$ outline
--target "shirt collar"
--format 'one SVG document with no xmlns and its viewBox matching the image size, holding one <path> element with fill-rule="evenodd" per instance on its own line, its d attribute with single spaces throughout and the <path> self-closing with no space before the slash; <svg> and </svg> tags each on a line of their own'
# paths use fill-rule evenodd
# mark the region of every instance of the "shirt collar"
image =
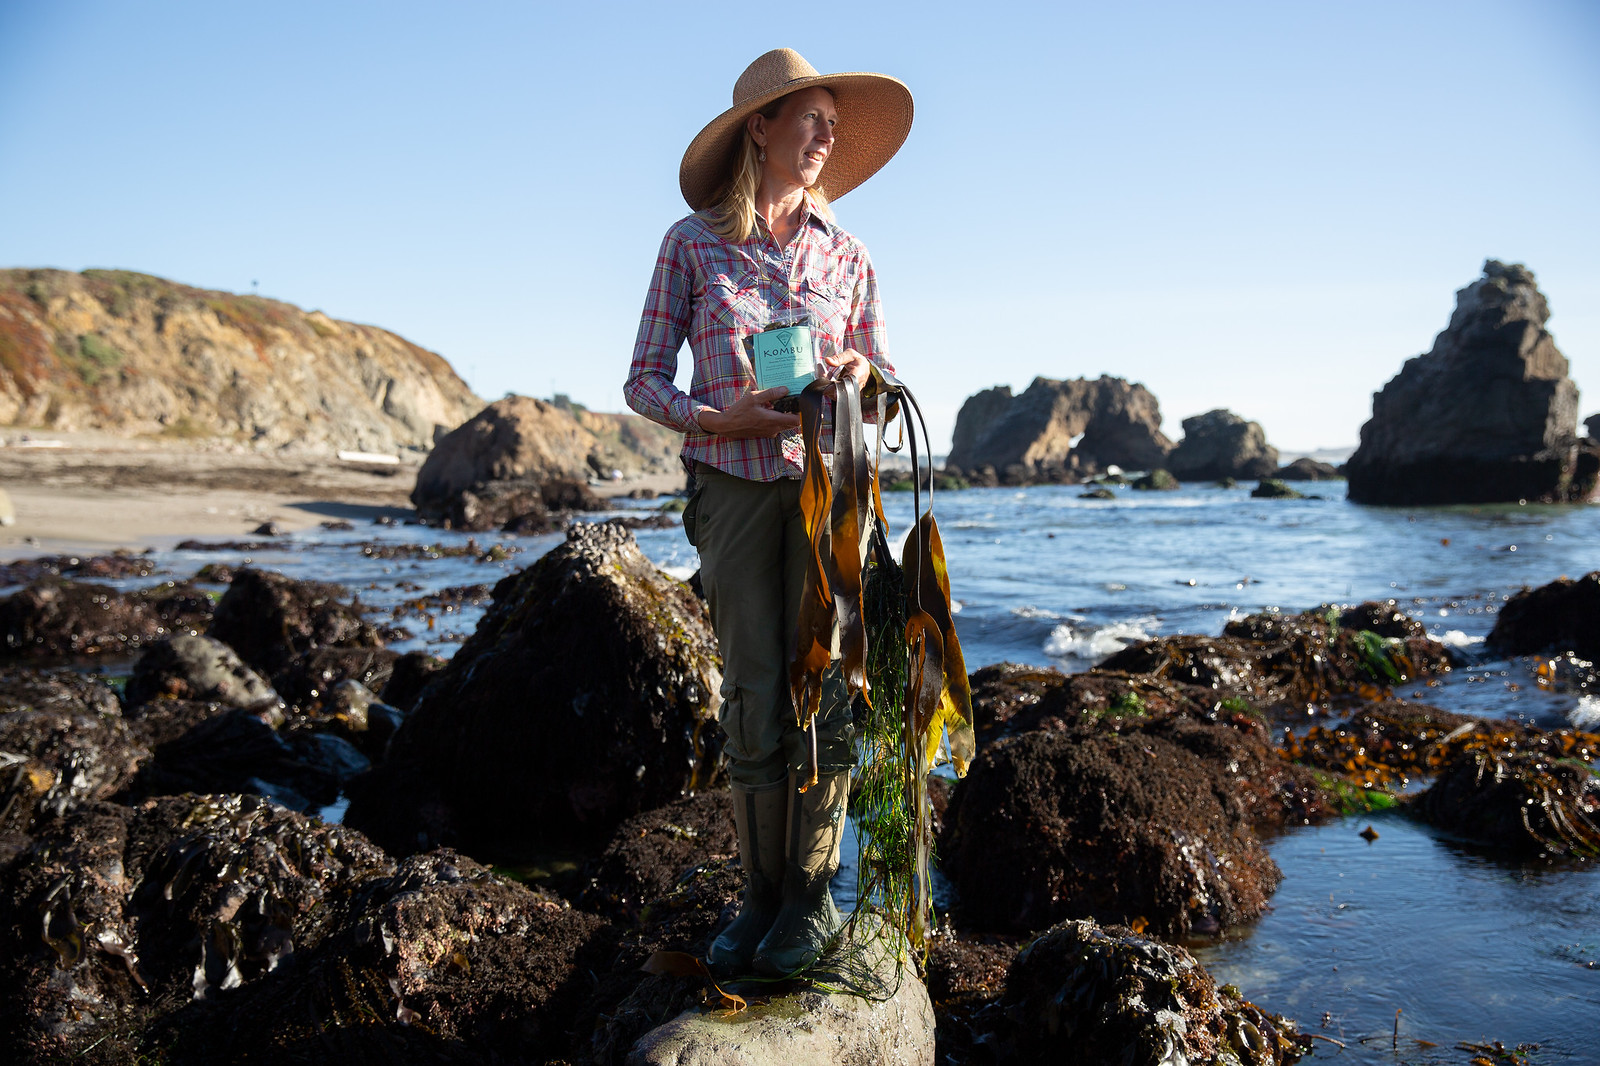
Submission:
<svg viewBox="0 0 1600 1066">
<path fill-rule="evenodd" d="M 802 207 L 801 227 L 814 226 L 822 231 L 825 236 L 834 237 L 838 226 L 829 221 L 816 207 L 811 193 L 808 190 L 804 197 Z M 758 213 L 755 218 L 756 225 L 762 233 L 770 233 L 766 221 Z"/>
</svg>

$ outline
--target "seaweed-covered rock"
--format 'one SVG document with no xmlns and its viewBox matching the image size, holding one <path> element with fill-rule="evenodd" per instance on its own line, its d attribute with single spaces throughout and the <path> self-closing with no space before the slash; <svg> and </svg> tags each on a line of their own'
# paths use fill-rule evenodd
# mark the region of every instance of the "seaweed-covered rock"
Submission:
<svg viewBox="0 0 1600 1066">
<path fill-rule="evenodd" d="M 1306 1049 L 1292 1021 L 1268 1014 L 1246 1001 L 1230 985 L 1219 989 L 1210 975 L 1185 949 L 1143 937 L 1122 926 L 1103 927 L 1082 920 L 1061 923 L 1026 947 L 1011 966 L 1002 1005 L 1010 1023 L 1005 1027 L 1017 1061 L 1058 1066 L 1099 1066 L 1110 1062 L 1129 1066 L 1167 1066 L 1174 1063 L 1256 1066 L 1271 1066 L 1298 1061 Z"/>
<path fill-rule="evenodd" d="M 1315 481 L 1338 480 L 1343 478 L 1335 466 L 1306 457 L 1301 457 L 1279 468 L 1273 477 L 1283 481 Z"/>
<path fill-rule="evenodd" d="M 1130 487 L 1135 490 L 1146 491 L 1172 491 L 1181 487 L 1179 480 L 1168 471 L 1162 468 L 1157 468 L 1131 482 Z"/>
<path fill-rule="evenodd" d="M 1025 942 L 1016 937 L 976 936 L 957 932 L 946 925 L 930 938 L 925 980 L 936 1019 L 936 1061 L 942 1063 L 986 1063 L 993 1060 L 994 1028 L 1001 1021 L 996 1004 L 1005 991 L 1006 974 Z"/>
<path fill-rule="evenodd" d="M 706 612 L 687 586 L 661 573 L 642 555 L 629 532 L 607 524 L 578 524 L 569 529 L 567 542 L 496 585 L 493 605 L 393 738 L 387 761 L 355 785 L 347 819 L 396 852 L 444 841 L 484 856 L 556 846 L 598 847 L 627 816 L 663 805 L 689 790 L 714 784 L 720 747 L 714 720 L 722 674 Z"/>
<path fill-rule="evenodd" d="M 1459 755 L 1414 802 L 1416 811 L 1437 827 L 1521 855 L 1600 857 L 1600 781 L 1594 760 L 1600 752 L 1588 752 L 1588 759 L 1555 757 L 1543 752 L 1498 753 L 1472 749 Z"/>
<path fill-rule="evenodd" d="M 1250 494 L 1252 498 L 1279 499 L 1301 499 L 1305 496 L 1297 490 L 1289 486 L 1285 481 L 1273 478 L 1262 478 Z"/>
<path fill-rule="evenodd" d="M 465 857 L 448 852 L 432 852 L 405 859 L 393 873 L 367 878 L 336 907 L 337 931 L 238 993 L 193 1005 L 169 1018 L 158 1035 L 174 1065 L 225 1061 L 330 1062 L 384 1066 L 409 1064 L 570 1061 L 574 1024 L 593 987 L 593 972 L 603 970 L 615 951 L 615 932 L 599 918 L 574 910 L 559 899 L 505 879 Z"/>
<path fill-rule="evenodd" d="M 720 789 L 701 791 L 622 821 L 601 855 L 590 864 L 580 906 L 620 920 L 637 921 L 644 906 L 670 891 L 687 870 L 699 863 L 736 857 L 737 849 L 730 793 Z"/>
<path fill-rule="evenodd" d="M 303 714 L 322 714 L 323 705 L 341 682 L 352 679 L 373 692 L 382 690 L 391 678 L 394 664 L 400 656 L 384 647 L 320 647 L 297 657 L 273 675 L 273 685 L 291 707 Z"/>
<path fill-rule="evenodd" d="M 347 591 L 338 585 L 293 579 L 274 572 L 246 568 L 238 570 L 216 609 L 209 635 L 232 646 L 244 661 L 266 676 L 274 675 L 296 657 L 323 647 L 379 648 L 383 642 L 378 630 L 364 620 L 356 606 L 342 602 Z"/>
<path fill-rule="evenodd" d="M 952 800 L 940 846 L 944 871 L 959 895 L 957 912 L 963 928 L 1027 934 L 1074 916 L 1145 924 L 1157 934 L 1172 937 L 1215 932 L 1257 918 L 1282 876 L 1251 830 L 1252 819 L 1283 822 L 1283 806 L 1266 780 L 1250 787 L 1251 766 L 1217 756 L 1219 751 L 1244 751 L 1251 747 L 1208 734 L 1233 728 L 1177 719 L 1160 729 L 1039 731 L 1008 738 L 982 748 Z M 1258 765 L 1272 768 L 1292 788 L 1294 775 L 1274 759 L 1257 733 Z M 1305 818 L 1320 812 L 1315 789 L 1305 788 L 1301 805 Z"/>
<path fill-rule="evenodd" d="M 47 669 L 10 666 L 0 668 L 0 712 L 25 709 L 68 712 L 100 716 L 121 714 L 121 703 L 115 691 L 100 678 L 67 668 Z"/>
<path fill-rule="evenodd" d="M 275 698 L 276 694 L 267 681 L 245 664 L 230 646 L 214 638 L 192 634 L 179 634 L 152 645 L 137 661 L 125 689 L 125 696 L 130 706 L 161 698 L 216 702 L 232 706 L 247 706 Z"/>
<path fill-rule="evenodd" d="M 1486 645 L 1502 654 L 1520 655 L 1544 652 L 1571 652 L 1591 662 L 1600 662 L 1600 569 L 1575 580 L 1564 577 L 1534 589 L 1524 589 L 1502 605 Z"/>
<path fill-rule="evenodd" d="M 1545 328 L 1550 311 L 1531 271 L 1521 265 L 1487 260 L 1481 278 L 1457 293 L 1457 307 L 1429 353 L 1413 358 L 1374 396 L 1372 417 L 1361 429 L 1359 446 L 1346 465 L 1350 499 L 1360 504 L 1419 505 L 1571 498 L 1578 449 L 1576 426 L 1578 391 L 1570 377 L 1568 363 Z"/>
<path fill-rule="evenodd" d="M 1166 466 L 1173 476 L 1184 481 L 1213 481 L 1228 477 L 1239 479 L 1258 479 L 1272 476 L 1278 466 L 1278 451 L 1267 443 L 1263 428 L 1225 409 L 1217 409 L 1182 420 L 1184 436 L 1166 460 Z"/>
<path fill-rule="evenodd" d="M 0 832 L 0 861 L 24 847 L 29 836 L 48 819 L 57 818 L 85 803 L 110 797 L 126 786 L 152 754 L 118 714 L 92 711 L 87 704 L 59 693 L 55 699 L 39 699 L 39 710 L 27 705 L 0 713 Z"/>
<path fill-rule="evenodd" d="M 1227 622 L 1221 637 L 1186 635 L 1159 638 L 1130 646 L 1099 663 L 1096 670 L 1143 674 L 1215 690 L 1219 695 L 1239 698 L 1267 711 L 1311 710 L 1341 695 L 1366 692 L 1375 696 L 1388 686 L 1448 671 L 1452 662 L 1449 648 L 1427 636 L 1425 629 L 1387 600 L 1343 610 L 1325 608 L 1296 614 L 1260 613 Z"/>
<path fill-rule="evenodd" d="M 212 605 L 208 597 L 186 585 L 169 583 L 127 592 L 92 583 L 46 577 L 0 601 L 0 656 L 51 658 L 128 652 L 148 645 L 171 634 L 203 630 L 211 617 Z"/>
<path fill-rule="evenodd" d="M 253 981 L 321 941 L 344 893 L 358 880 L 393 870 L 386 857 L 351 830 L 315 822 L 254 797 L 189 795 L 157 799 L 134 808 L 96 802 L 53 824 L 14 864 L 0 895 L 0 934 L 12 962 L 0 976 L 0 1025 L 9 1061 L 55 1062 L 98 1048 L 103 1061 L 133 1061 L 143 1025 L 152 1017 Z"/>
</svg>

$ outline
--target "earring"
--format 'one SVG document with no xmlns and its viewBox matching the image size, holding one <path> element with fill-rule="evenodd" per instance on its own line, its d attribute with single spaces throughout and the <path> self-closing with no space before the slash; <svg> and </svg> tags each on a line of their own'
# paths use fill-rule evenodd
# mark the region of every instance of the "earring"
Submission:
<svg viewBox="0 0 1600 1066">
<path fill-rule="evenodd" d="M 758 161 L 762 163 L 766 162 L 766 154 L 764 148 L 761 148 L 758 154 Z"/>
</svg>

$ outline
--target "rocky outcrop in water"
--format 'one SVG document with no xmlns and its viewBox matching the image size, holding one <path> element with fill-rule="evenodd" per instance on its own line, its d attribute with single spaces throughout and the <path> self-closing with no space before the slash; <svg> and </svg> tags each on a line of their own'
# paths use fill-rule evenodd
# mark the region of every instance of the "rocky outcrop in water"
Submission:
<svg viewBox="0 0 1600 1066">
<path fill-rule="evenodd" d="M 1115 465 L 1129 469 L 1150 469 L 1162 465 L 1173 446 L 1162 433 L 1158 400 L 1142 385 L 1104 375 L 1096 380 L 1080 379 L 1065 381 L 1037 377 L 1021 395 L 1013 396 L 1008 386 L 1000 386 L 968 398 L 958 414 L 946 467 L 977 474 L 981 483 L 984 469 L 1009 484 L 1081 480 Z"/>
<path fill-rule="evenodd" d="M 1165 467 L 1181 481 L 1213 481 L 1225 478 L 1256 479 L 1273 476 L 1278 467 L 1278 451 L 1266 442 L 1265 433 L 1259 423 L 1250 422 L 1225 409 L 1217 409 L 1182 420 L 1184 437 L 1166 459 Z"/>
<path fill-rule="evenodd" d="M 337 449 L 380 452 L 430 448 L 437 430 L 455 428 L 482 405 L 443 358 L 382 329 L 340 321 L 278 301 L 200 289 L 129 271 L 0 270 L 0 424 L 169 436 L 174 439 L 216 437 L 253 447 L 333 453 Z"/>
<path fill-rule="evenodd" d="M 1335 466 L 1306 457 L 1301 457 L 1282 467 L 1273 475 L 1277 480 L 1292 481 L 1313 481 L 1338 480 L 1343 476 Z"/>
<path fill-rule="evenodd" d="M 124 592 L 106 585 L 46 577 L 0 600 L 0 657 L 45 659 L 123 653 L 139 649 L 174 634 L 204 629 L 212 616 L 212 601 L 201 591 L 189 586 L 170 583 Z"/>
<path fill-rule="evenodd" d="M 440 441 L 419 471 L 411 499 L 422 516 L 452 528 L 479 531 L 504 528 L 517 532 L 541 532 L 558 524 L 562 513 L 598 509 L 602 506 L 585 485 L 589 477 L 611 477 L 613 470 L 665 472 L 681 438 L 632 415 L 596 415 L 524 396 L 509 396 L 486 407 Z"/>
<path fill-rule="evenodd" d="M 600 845 L 622 819 L 714 782 L 720 746 L 715 716 L 721 682 L 720 665 L 705 609 L 686 586 L 655 569 L 625 530 L 609 524 L 576 524 L 565 542 L 529 567 L 502 580 L 477 630 L 428 688 L 390 746 L 389 760 L 358 786 L 347 820 L 402 853 L 442 841 L 483 856 L 577 842 Z"/>
<path fill-rule="evenodd" d="M 1524 589 L 1501 607 L 1486 643 L 1489 648 L 1507 655 L 1571 652 L 1590 662 L 1600 662 L 1600 571 L 1594 571 L 1576 580 L 1562 578 L 1534 589 Z"/>
<path fill-rule="evenodd" d="M 1414 804 L 1421 815 L 1439 828 L 1517 855 L 1600 858 L 1600 776 L 1578 759 L 1534 751 L 1497 752 L 1470 749 L 1452 760 Z"/>
<path fill-rule="evenodd" d="M 1576 427 L 1578 391 L 1568 374 L 1568 363 L 1544 327 L 1550 312 L 1531 271 L 1520 265 L 1487 260 L 1482 278 L 1458 292 L 1456 310 L 1428 353 L 1411 359 L 1374 397 L 1373 416 L 1361 429 L 1361 443 L 1346 466 L 1350 500 L 1367 504 L 1416 505 L 1586 498 L 1594 487 L 1593 475 L 1574 481 L 1579 454 Z"/>
<path fill-rule="evenodd" d="M 242 568 L 234 572 L 231 584 L 217 605 L 208 635 L 231 646 L 246 663 L 269 677 L 290 664 L 297 657 L 323 647 L 376 649 L 383 644 L 381 633 L 364 619 L 357 607 L 344 601 L 349 592 L 340 586 L 322 582 L 298 580 L 270 571 Z"/>
</svg>

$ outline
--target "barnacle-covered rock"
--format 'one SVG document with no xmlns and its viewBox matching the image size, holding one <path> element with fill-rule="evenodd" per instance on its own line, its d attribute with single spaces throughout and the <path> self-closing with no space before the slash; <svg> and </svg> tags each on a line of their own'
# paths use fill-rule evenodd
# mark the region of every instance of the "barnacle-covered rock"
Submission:
<svg viewBox="0 0 1600 1066">
<path fill-rule="evenodd" d="M 1600 569 L 1575 580 L 1564 577 L 1537 588 L 1522 590 L 1501 607 L 1494 626 L 1486 641 L 1487 646 L 1503 654 L 1520 655 L 1542 652 L 1570 652 L 1590 663 L 1600 662 Z"/>
<path fill-rule="evenodd" d="M 336 905 L 338 931 L 238 993 L 195 1004 L 168 1019 L 156 1036 L 174 1064 L 250 1061 L 374 1064 L 522 1062 L 566 1059 L 579 1009 L 592 992 L 592 972 L 603 970 L 615 951 L 615 933 L 600 919 L 576 910 L 554 897 L 505 879 L 464 857 L 444 851 L 406 858 L 392 873 L 368 878 Z"/>
<path fill-rule="evenodd" d="M 186 795 L 152 800 L 135 808 L 93 802 L 53 823 L 14 862 L 0 892 L 0 940 L 11 963 L 0 974 L 0 1056 L 11 1062 L 56 1062 L 96 1048 L 104 1061 L 132 1061 L 144 1023 L 155 1016 L 250 983 L 321 941 L 346 892 L 363 878 L 391 873 L 393 863 L 357 833 L 311 820 L 255 797 Z"/>
<path fill-rule="evenodd" d="M 964 928 L 1027 934 L 1074 916 L 1140 924 L 1165 937 L 1215 932 L 1257 918 L 1282 876 L 1252 831 L 1252 824 L 1281 824 L 1292 813 L 1303 819 L 1326 813 L 1319 794 L 1272 754 L 1259 731 L 1229 738 L 1234 727 L 1179 718 L 1153 724 L 1151 728 L 1043 730 L 1008 738 L 983 748 L 953 796 L 940 846 L 943 869 L 959 894 L 958 917 Z"/>
<path fill-rule="evenodd" d="M 70 669 L 37 669 L 13 666 L 0 669 L 0 711 L 25 709 L 42 710 L 63 710 L 94 715 L 118 715 L 122 704 L 115 691 L 100 678 Z"/>
<path fill-rule="evenodd" d="M 104 585 L 46 577 L 0 600 L 0 656 L 41 659 L 131 652 L 173 634 L 205 629 L 213 611 L 210 599 L 190 586 L 171 583 L 125 592 Z"/>
<path fill-rule="evenodd" d="M 343 601 L 347 591 L 339 585 L 290 578 L 278 573 L 251 568 L 237 570 L 227 591 L 217 605 L 209 635 L 230 645 L 245 662 L 269 678 L 296 657 L 324 647 L 377 648 L 384 644 L 380 632 L 363 618 L 357 607 Z"/>
<path fill-rule="evenodd" d="M 387 649 L 375 647 L 323 647 L 296 657 L 273 676 L 273 685 L 291 707 L 299 713 L 320 716 L 334 688 L 343 681 L 354 680 L 374 692 L 381 691 L 390 680 L 398 654 Z"/>
<path fill-rule="evenodd" d="M 607 523 L 571 527 L 565 543 L 495 586 L 493 602 L 474 633 L 431 684 L 392 741 L 386 761 L 367 778 L 354 783 L 348 820 L 397 853 L 446 842 L 482 857 L 554 846 L 600 847 L 622 819 L 716 782 L 719 740 L 715 717 L 722 675 L 706 611 L 685 585 L 660 572 L 641 554 L 630 533 Z"/>
<path fill-rule="evenodd" d="M 1003 1029 L 1018 1061 L 1053 1066 L 1099 1066 L 1108 1062 L 1129 1066 L 1167 1066 L 1174 1063 L 1214 1066 L 1277 1066 L 1298 1061 L 1304 1051 L 1294 1022 L 1265 1012 L 1245 1000 L 1230 985 L 1219 989 L 1210 974 L 1184 949 L 1135 934 L 1128 928 L 1078 920 L 1057 925 L 1025 948 L 1010 967 L 1002 1007 L 1008 1019 Z"/>
<path fill-rule="evenodd" d="M 1415 800 L 1415 809 L 1434 826 L 1517 854 L 1600 858 L 1600 782 L 1592 750 L 1587 759 L 1526 751 L 1499 754 L 1483 750 L 1466 750 L 1447 766 L 1432 785 Z"/>
<path fill-rule="evenodd" d="M 247 706 L 274 698 L 276 694 L 268 682 L 244 663 L 230 646 L 214 638 L 193 634 L 179 634 L 152 645 L 137 661 L 125 689 L 125 698 L 130 706 L 161 698 L 216 702 L 232 706 Z"/>
</svg>

